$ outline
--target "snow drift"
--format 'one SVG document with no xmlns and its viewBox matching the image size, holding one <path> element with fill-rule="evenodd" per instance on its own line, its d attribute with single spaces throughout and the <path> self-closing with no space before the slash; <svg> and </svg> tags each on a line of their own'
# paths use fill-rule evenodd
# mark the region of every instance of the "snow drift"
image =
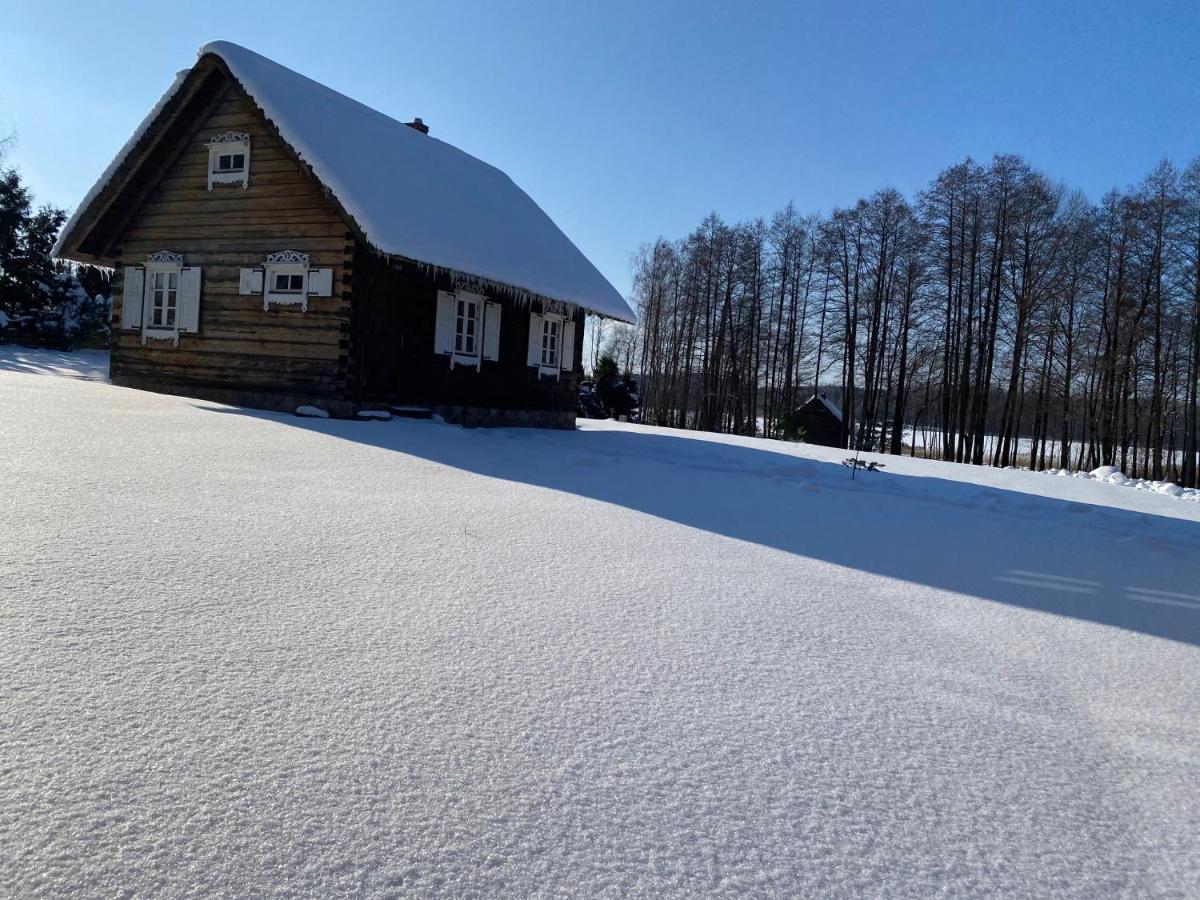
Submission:
<svg viewBox="0 0 1200 900">
<path fill-rule="evenodd" d="M 61 377 L 70 355 L 0 348 L 0 606 L 4 652 L 0 654 L 0 894 L 659 896 L 1197 895 L 1200 891 L 1200 751 L 1200 504 L 1103 482 L 887 457 L 888 469 L 849 480 L 838 451 L 588 421 L 579 432 L 465 430 L 426 421 L 353 422 L 262 413 Z"/>
</svg>

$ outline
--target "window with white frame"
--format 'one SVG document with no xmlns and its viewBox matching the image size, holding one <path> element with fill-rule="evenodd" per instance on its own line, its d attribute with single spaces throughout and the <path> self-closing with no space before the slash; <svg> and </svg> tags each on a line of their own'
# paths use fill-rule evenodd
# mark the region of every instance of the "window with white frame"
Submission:
<svg viewBox="0 0 1200 900">
<path fill-rule="evenodd" d="M 239 173 L 243 172 L 245 168 L 245 153 L 217 153 L 213 172 L 216 174 L 223 174 L 236 172 Z"/>
<path fill-rule="evenodd" d="M 172 270 L 150 270 L 149 301 L 149 321 L 146 326 L 152 329 L 163 329 L 174 330 L 176 326 L 180 272 L 178 269 Z"/>
<path fill-rule="evenodd" d="M 302 311 L 307 311 L 310 297 L 328 298 L 333 295 L 333 270 L 329 268 L 310 268 L 311 261 L 309 255 L 291 249 L 267 255 L 262 265 L 239 269 L 238 293 L 244 295 L 261 294 L 263 298 L 263 309 L 268 310 L 273 305 L 298 305 Z"/>
<path fill-rule="evenodd" d="M 273 293 L 282 294 L 298 294 L 304 291 L 305 276 L 302 274 L 275 271 L 272 290 Z"/>
<path fill-rule="evenodd" d="M 477 345 L 477 340 L 479 329 L 480 304 L 468 295 L 458 295 L 456 299 L 454 342 L 454 352 L 469 356 L 478 356 Z"/>
<path fill-rule="evenodd" d="M 528 365 L 537 369 L 539 378 L 544 376 L 558 378 L 561 371 L 573 371 L 575 351 L 575 310 L 567 304 L 544 301 L 543 312 L 530 312 L 529 324 Z"/>
<path fill-rule="evenodd" d="M 559 348 L 561 320 L 553 316 L 544 316 L 542 324 L 541 355 L 540 363 L 543 367 L 557 367 L 559 359 Z"/>
<path fill-rule="evenodd" d="M 459 365 L 472 367 L 479 371 L 483 361 L 495 361 L 499 359 L 502 306 L 483 295 L 467 290 L 450 291 L 438 290 L 437 297 L 434 338 L 434 353 L 449 356 L 451 369 Z"/>
<path fill-rule="evenodd" d="M 148 255 L 145 265 L 144 331 L 176 332 L 179 315 L 180 288 L 183 268 L 183 255 L 170 251 L 159 251 Z"/>
<path fill-rule="evenodd" d="M 248 188 L 250 159 L 250 137 L 248 133 L 230 131 L 213 137 L 207 144 L 209 154 L 208 189 L 212 190 L 216 184 L 241 184 L 243 188 Z"/>
<path fill-rule="evenodd" d="M 170 340 L 177 346 L 181 334 L 197 334 L 200 323 L 201 267 L 185 266 L 182 254 L 165 250 L 152 253 L 146 258 L 144 266 L 128 266 L 124 268 L 121 325 L 122 329 L 141 330 L 143 345 L 149 340 Z"/>
<path fill-rule="evenodd" d="M 264 268 L 264 309 L 268 309 L 272 303 L 283 305 L 298 305 L 306 312 L 308 303 L 309 255 L 289 250 L 271 254 L 266 257 Z"/>
</svg>

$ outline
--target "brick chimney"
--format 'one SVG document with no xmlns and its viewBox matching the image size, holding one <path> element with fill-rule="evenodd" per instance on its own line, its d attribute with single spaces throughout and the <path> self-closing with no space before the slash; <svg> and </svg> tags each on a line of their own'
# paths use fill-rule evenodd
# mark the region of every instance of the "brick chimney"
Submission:
<svg viewBox="0 0 1200 900">
<path fill-rule="evenodd" d="M 429 128 L 420 117 L 416 117 L 411 122 L 403 123 L 425 135 L 429 134 Z"/>
</svg>

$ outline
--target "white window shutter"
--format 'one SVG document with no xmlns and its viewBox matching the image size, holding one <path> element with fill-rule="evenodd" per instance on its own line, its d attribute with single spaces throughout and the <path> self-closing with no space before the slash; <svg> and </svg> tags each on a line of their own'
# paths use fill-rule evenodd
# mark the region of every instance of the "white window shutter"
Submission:
<svg viewBox="0 0 1200 900">
<path fill-rule="evenodd" d="M 252 295 L 261 294 L 263 287 L 263 270 L 254 268 L 241 268 L 239 274 L 239 294 L 244 295 Z"/>
<path fill-rule="evenodd" d="M 332 270 L 327 268 L 309 270 L 308 285 L 308 294 L 321 297 L 330 297 L 332 294 Z"/>
<path fill-rule="evenodd" d="M 121 322 L 121 329 L 140 329 L 142 324 L 142 314 L 144 302 L 145 273 L 142 267 L 125 267 L 123 274 L 123 288 Z"/>
<path fill-rule="evenodd" d="M 435 345 L 434 352 L 441 354 L 452 352 L 454 344 L 454 311 L 455 294 L 444 291 L 438 291 L 435 332 Z"/>
<path fill-rule="evenodd" d="M 483 359 L 495 361 L 499 359 L 499 345 L 502 307 L 497 303 L 486 301 L 485 306 L 485 314 L 483 344 Z"/>
<path fill-rule="evenodd" d="M 535 366 L 540 366 L 541 360 L 541 348 L 543 324 L 543 316 L 531 313 L 530 322 L 528 352 L 528 365 Z"/>
<path fill-rule="evenodd" d="M 562 325 L 561 342 L 559 350 L 560 362 L 560 369 L 564 371 L 572 371 L 575 341 L 575 322 L 567 321 Z"/>
<path fill-rule="evenodd" d="M 199 331 L 199 320 L 201 285 L 201 269 L 197 267 L 186 267 L 181 270 L 178 310 L 178 330 L 182 332 L 195 333 Z"/>
</svg>

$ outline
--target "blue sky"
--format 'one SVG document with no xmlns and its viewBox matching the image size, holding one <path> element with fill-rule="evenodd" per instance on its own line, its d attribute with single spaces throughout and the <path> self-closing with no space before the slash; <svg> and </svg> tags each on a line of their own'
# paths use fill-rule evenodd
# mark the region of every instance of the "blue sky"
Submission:
<svg viewBox="0 0 1200 900">
<path fill-rule="evenodd" d="M 178 70 L 190 66 L 201 43 L 217 38 L 241 43 L 398 118 L 424 117 L 435 135 L 506 170 L 548 212 L 621 291 L 629 291 L 629 254 L 658 235 L 681 237 L 712 209 L 733 220 L 769 214 L 792 199 L 806 213 L 843 205 L 888 184 L 910 194 L 961 157 L 1013 152 L 1092 196 L 1138 181 L 1163 156 L 1182 163 L 1200 154 L 1200 3 L 804 2 L 762 4 L 617 2 L 431 3 L 53 3 L 0 0 L 0 130 L 18 132 L 12 156 L 40 200 L 72 209 Z"/>
</svg>

